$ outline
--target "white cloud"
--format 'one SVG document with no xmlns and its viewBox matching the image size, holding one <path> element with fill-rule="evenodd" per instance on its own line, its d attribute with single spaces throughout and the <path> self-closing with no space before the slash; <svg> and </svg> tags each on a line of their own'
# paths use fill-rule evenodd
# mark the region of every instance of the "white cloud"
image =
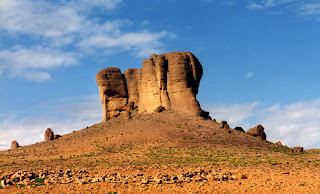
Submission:
<svg viewBox="0 0 320 194">
<path fill-rule="evenodd" d="M 140 57 L 144 57 L 154 53 L 160 53 L 163 49 L 163 44 L 161 40 L 167 38 L 171 38 L 175 35 L 166 31 L 154 32 L 144 29 L 137 29 L 137 24 L 131 21 L 118 19 L 110 20 L 97 16 L 93 18 L 90 16 L 99 12 L 106 14 L 111 10 L 115 10 L 120 4 L 122 0 L 84 0 L 78 1 L 74 0 L 64 1 L 8 0 L 2 0 L 0 3 L 0 32 L 15 44 L 13 37 L 18 39 L 22 35 L 27 36 L 22 39 L 28 39 L 28 49 L 22 47 L 0 50 L 0 71 L 2 74 L 12 78 L 19 77 L 29 80 L 41 81 L 50 79 L 49 69 L 65 67 L 78 62 L 81 55 L 76 55 L 70 52 L 84 53 L 89 56 L 89 55 L 97 52 L 102 53 L 118 53 L 124 51 L 128 51 Z M 144 27 L 147 21 L 141 21 L 139 27 Z M 67 47 L 69 52 L 62 52 Z"/>
<path fill-rule="evenodd" d="M 271 8 L 283 5 L 287 5 L 298 1 L 296 0 L 263 0 L 258 2 L 254 1 L 256 2 L 249 2 L 249 5 L 248 3 L 247 8 L 252 9 L 264 9 Z"/>
<path fill-rule="evenodd" d="M 247 6 L 247 8 L 252 9 L 263 9 L 264 8 L 263 5 L 258 4 L 254 3 L 249 3 Z"/>
<path fill-rule="evenodd" d="M 0 119 L 0 150 L 9 149 L 12 141 L 15 140 L 21 145 L 27 145 L 42 141 L 44 140 L 44 134 L 45 130 L 49 127 L 53 130 L 55 134 L 64 134 L 72 132 L 74 130 L 79 130 L 86 127 L 102 121 L 102 110 L 99 95 L 94 95 L 92 96 L 80 98 L 83 102 L 75 103 L 69 103 L 55 107 L 60 114 L 62 114 L 63 118 L 59 118 L 51 115 L 39 117 L 24 117 L 19 119 L 19 114 L 15 113 L 7 115 L 6 114 L 7 118 Z M 50 105 L 48 105 L 43 108 L 47 110 Z M 73 98 L 70 98 L 69 101 L 73 101 Z M 75 98 L 75 100 L 79 100 L 79 98 Z"/>
<path fill-rule="evenodd" d="M 303 5 L 302 5 L 299 10 L 299 13 L 302 15 L 306 15 L 304 16 L 311 15 L 319 15 L 320 13 L 320 3 L 307 3 Z"/>
<path fill-rule="evenodd" d="M 226 120 L 233 127 L 240 126 L 244 127 L 248 127 L 247 123 L 246 122 L 250 117 L 254 116 L 256 112 L 256 108 L 260 103 L 259 101 L 255 101 L 257 102 L 241 104 L 221 105 L 211 105 L 206 107 L 205 110 L 207 110 L 210 112 L 210 116 L 215 119 L 219 122 L 223 120 Z"/>
<path fill-rule="evenodd" d="M 5 71 L 9 78 L 19 77 L 24 78 L 28 80 L 32 80 L 39 81 L 50 79 L 50 73 L 41 71 L 42 70 L 54 69 L 54 68 L 70 66 L 78 63 L 73 53 L 68 53 L 57 50 L 53 50 L 51 49 L 38 47 L 30 48 L 26 48 L 20 46 L 11 48 L 10 50 L 0 50 L 0 70 Z"/>
<path fill-rule="evenodd" d="M 101 6 L 107 9 L 114 9 L 119 5 L 122 0 L 82 0 L 81 3 L 86 5 L 98 7 L 102 7 Z"/>
<path fill-rule="evenodd" d="M 74 10 L 72 8 L 56 6 L 47 2 L 41 1 L 31 1 L 5 0 L 0 1 L 0 10 L 2 17 L 2 21 L 1 26 L 10 32 L 44 36 L 47 37 L 60 37 L 71 33 L 76 31 L 80 29 L 83 22 L 85 18 L 80 15 Z"/>
<path fill-rule="evenodd" d="M 261 122 L 263 123 L 266 129 L 268 129 L 269 138 L 275 141 L 278 139 L 289 145 L 294 146 L 302 145 L 302 146 L 311 148 L 312 147 L 320 146 L 320 99 L 316 99 L 318 100 L 305 101 L 292 104 L 288 105 L 280 106 L 267 114 Z"/>
<path fill-rule="evenodd" d="M 232 127 L 241 126 L 246 130 L 260 123 L 264 126 L 267 135 L 267 139 L 274 142 L 279 141 L 286 145 L 293 146 L 302 146 L 308 148 L 315 148 L 320 146 L 320 99 L 315 99 L 317 100 L 303 101 L 287 105 L 283 105 L 277 104 L 270 107 L 257 106 L 262 103 L 257 102 L 242 104 L 207 106 L 211 116 L 219 121 L 223 120 L 227 120 Z"/>
<path fill-rule="evenodd" d="M 248 79 L 254 76 L 256 74 L 253 72 L 249 72 L 248 71 L 247 76 Z"/>
<path fill-rule="evenodd" d="M 4 28 L 10 32 L 14 32 L 35 35 L 39 35 L 52 38 L 55 37 L 59 37 L 74 33 L 89 27 L 91 22 L 86 15 L 81 12 L 83 11 L 87 11 L 93 8 L 104 8 L 108 10 L 115 9 L 122 0 L 92 0 L 70 1 L 64 1 L 60 4 L 56 4 L 52 2 L 46 1 L 20 0 L 2 0 L 0 3 L 1 23 L 1 27 Z"/>
<path fill-rule="evenodd" d="M 254 0 L 256 1 L 251 1 L 247 4 L 247 8 L 250 9 L 257 9 L 255 10 L 264 9 L 270 10 L 274 11 L 271 13 L 277 13 L 299 15 L 297 16 L 307 17 L 308 19 L 313 18 L 318 18 L 320 15 L 320 4 L 319 0 L 300 1 L 298 0 L 259 0 L 261 1 Z"/>
<path fill-rule="evenodd" d="M 152 33 L 148 31 L 144 31 L 142 32 L 128 33 L 112 35 L 106 34 L 100 34 L 92 36 L 87 39 L 82 41 L 79 46 L 86 48 L 97 48 L 101 49 L 106 48 L 106 49 L 111 48 L 119 48 L 123 50 L 132 50 L 136 51 L 139 56 L 144 56 L 152 54 L 161 48 L 162 44 L 159 39 L 163 38 L 169 35 L 166 31 L 162 31 L 157 33 Z"/>
</svg>

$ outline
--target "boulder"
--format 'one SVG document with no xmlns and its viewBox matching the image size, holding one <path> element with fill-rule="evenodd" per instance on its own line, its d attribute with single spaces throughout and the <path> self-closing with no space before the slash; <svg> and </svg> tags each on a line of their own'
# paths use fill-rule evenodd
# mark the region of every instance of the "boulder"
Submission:
<svg viewBox="0 0 320 194">
<path fill-rule="evenodd" d="M 260 137 L 264 140 L 266 140 L 266 135 L 264 131 L 264 127 L 261 124 L 257 125 L 257 126 L 250 129 L 246 132 L 248 134 L 255 137 Z"/>
<path fill-rule="evenodd" d="M 302 147 L 295 147 L 291 150 L 295 153 L 300 153 L 304 152 L 304 148 Z"/>
<path fill-rule="evenodd" d="M 100 94 L 103 111 L 103 117 L 105 121 L 124 113 L 128 108 L 133 109 L 132 104 L 127 104 L 132 102 L 138 109 L 138 113 L 152 113 L 160 107 L 167 109 L 172 109 L 178 112 L 187 114 L 193 116 L 199 116 L 209 118 L 208 112 L 201 110 L 200 105 L 196 98 L 198 91 L 199 85 L 203 72 L 202 66 L 196 57 L 191 52 L 173 52 L 157 55 L 154 54 L 148 59 L 143 60 L 143 64 L 141 69 L 128 69 L 122 74 L 118 68 L 107 68 L 100 70 L 96 76 L 96 81 L 99 86 L 99 90 Z"/>
<path fill-rule="evenodd" d="M 53 139 L 57 139 L 61 137 L 61 135 L 55 134 Z"/>
<path fill-rule="evenodd" d="M 242 127 L 235 127 L 234 129 L 241 132 L 245 132 Z"/>
<path fill-rule="evenodd" d="M 45 130 L 44 139 L 45 141 L 49 141 L 54 139 L 54 132 L 50 129 L 52 128 L 47 128 L 46 132 Z"/>
<path fill-rule="evenodd" d="M 220 128 L 227 129 L 229 129 L 229 125 L 228 125 L 227 121 L 221 121 L 220 126 Z"/>
<path fill-rule="evenodd" d="M 161 106 L 157 107 L 153 112 L 155 113 L 159 113 L 165 110 L 165 108 Z"/>
<path fill-rule="evenodd" d="M 10 150 L 11 148 L 11 150 L 19 148 L 19 145 L 17 141 L 12 141 L 11 146 Z"/>
</svg>

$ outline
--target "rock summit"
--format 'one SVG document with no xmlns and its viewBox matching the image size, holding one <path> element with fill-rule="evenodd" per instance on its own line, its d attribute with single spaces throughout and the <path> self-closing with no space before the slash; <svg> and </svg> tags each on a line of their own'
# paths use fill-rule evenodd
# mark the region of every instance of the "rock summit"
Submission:
<svg viewBox="0 0 320 194">
<path fill-rule="evenodd" d="M 158 112 L 159 108 L 164 109 L 172 109 L 178 112 L 187 114 L 193 116 L 209 117 L 208 113 L 202 110 L 199 103 L 196 98 L 198 91 L 200 80 L 203 73 L 203 69 L 198 59 L 191 52 L 173 52 L 157 55 L 154 54 L 148 59 L 143 60 L 143 64 L 141 69 L 128 69 L 122 74 L 119 68 L 113 67 L 104 68 L 96 74 L 96 81 L 99 86 L 99 90 L 100 94 L 103 111 L 103 117 L 105 121 L 118 116 L 124 114 L 133 107 L 137 107 L 139 113 L 151 113 Z"/>
</svg>

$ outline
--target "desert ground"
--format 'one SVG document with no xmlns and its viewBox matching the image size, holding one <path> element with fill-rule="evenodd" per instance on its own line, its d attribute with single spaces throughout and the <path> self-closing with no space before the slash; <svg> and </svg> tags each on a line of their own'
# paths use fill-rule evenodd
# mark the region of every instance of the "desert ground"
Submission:
<svg viewBox="0 0 320 194">
<path fill-rule="evenodd" d="M 0 152 L 0 170 L 1 188 L 0 193 L 320 193 L 320 150 L 306 150 L 301 153 L 294 153 L 291 148 L 270 142 L 233 129 L 223 129 L 217 121 L 191 117 L 179 114 L 172 110 L 167 110 L 156 114 L 139 114 L 134 111 L 129 121 L 121 116 L 106 122 L 102 122 L 86 128 L 66 134 L 55 140 L 40 142 L 34 144 Z"/>
</svg>

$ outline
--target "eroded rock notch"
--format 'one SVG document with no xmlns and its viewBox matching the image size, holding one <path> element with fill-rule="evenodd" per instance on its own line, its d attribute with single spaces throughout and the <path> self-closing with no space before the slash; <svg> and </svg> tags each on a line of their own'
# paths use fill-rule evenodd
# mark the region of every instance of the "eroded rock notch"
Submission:
<svg viewBox="0 0 320 194">
<path fill-rule="evenodd" d="M 105 121 L 125 113 L 133 107 L 138 107 L 138 113 L 151 113 L 160 108 L 171 109 L 194 116 L 199 116 L 208 117 L 208 113 L 202 110 L 199 103 L 196 98 L 198 91 L 199 85 L 203 72 L 202 66 L 196 57 L 191 52 L 173 52 L 157 55 L 153 54 L 150 58 L 143 61 L 143 65 L 141 69 L 128 69 L 122 74 L 119 68 L 111 67 L 103 69 L 96 74 L 96 81 L 99 86 L 99 90 L 103 109 L 103 117 Z"/>
</svg>

